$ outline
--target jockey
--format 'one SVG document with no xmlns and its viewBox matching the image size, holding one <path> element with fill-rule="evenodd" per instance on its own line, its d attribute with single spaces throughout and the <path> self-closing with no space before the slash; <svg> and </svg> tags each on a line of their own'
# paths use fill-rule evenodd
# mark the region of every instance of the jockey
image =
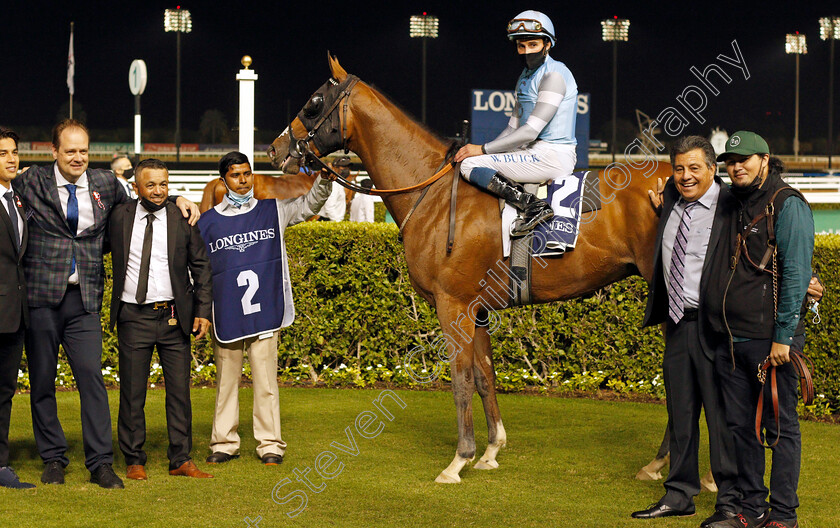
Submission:
<svg viewBox="0 0 840 528">
<path fill-rule="evenodd" d="M 497 138 L 483 145 L 467 144 L 458 151 L 454 160 L 460 162 L 462 175 L 472 183 L 501 198 L 519 211 L 520 215 L 512 230 L 512 236 L 528 235 L 541 221 L 553 218 L 553 212 L 549 204 L 524 190 L 514 182 L 541 184 L 558 177 L 572 175 L 576 160 L 576 145 L 575 130 L 578 86 L 570 70 L 562 63 L 554 60 L 548 54 L 556 43 L 553 23 L 544 13 L 527 9 L 508 23 L 507 31 L 509 40 L 515 41 L 517 51 L 525 66 L 516 85 L 516 103 L 508 125 Z"/>
</svg>

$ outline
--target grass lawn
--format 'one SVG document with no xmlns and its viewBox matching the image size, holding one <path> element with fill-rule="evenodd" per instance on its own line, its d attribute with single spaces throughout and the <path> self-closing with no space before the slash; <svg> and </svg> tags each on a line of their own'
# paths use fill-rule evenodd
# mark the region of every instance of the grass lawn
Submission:
<svg viewBox="0 0 840 528">
<path fill-rule="evenodd" d="M 149 481 L 126 481 L 126 490 L 103 490 L 89 483 L 83 460 L 77 392 L 58 394 L 59 411 L 70 445 L 66 486 L 44 486 L 39 480 L 42 467 L 32 437 L 28 395 L 16 395 L 13 408 L 11 437 L 12 463 L 23 480 L 39 484 L 35 491 L 0 490 L 0 524 L 4 527 L 157 527 L 404 526 L 501 527 L 514 526 L 695 528 L 713 509 L 714 496 L 704 492 L 696 500 L 698 515 L 687 519 L 647 521 L 629 519 L 629 513 L 658 500 L 663 493 L 661 482 L 638 482 L 632 477 L 655 454 L 667 418 L 664 405 L 513 395 L 499 396 L 509 444 L 499 455 L 500 468 L 489 472 L 465 468 L 460 485 L 435 485 L 434 478 L 453 458 L 457 436 L 451 393 L 397 391 L 406 408 L 384 401 L 395 417 L 375 439 L 362 438 L 353 425 L 360 412 L 373 410 L 379 390 L 280 389 L 284 437 L 289 446 L 283 465 L 264 468 L 254 454 L 255 442 L 251 435 L 251 390 L 241 390 L 242 457 L 222 466 L 206 466 L 214 397 L 213 389 L 193 390 L 195 457 L 199 467 L 216 475 L 211 481 L 168 476 L 163 391 L 150 390 L 147 404 Z M 840 426 L 807 422 L 802 424 L 804 447 L 800 494 L 800 527 L 833 528 L 840 524 Z M 298 489 L 306 490 L 308 505 L 293 519 L 284 514 L 302 504 L 297 498 L 281 505 L 272 500 L 272 488 L 286 477 L 292 480 L 277 493 L 279 499 Z M 315 472 L 315 459 L 327 449 L 339 456 L 326 472 L 342 471 L 331 480 L 324 481 Z M 484 419 L 477 396 L 475 422 L 480 456 L 487 442 Z M 317 494 L 295 480 L 294 470 L 308 467 L 313 485 L 324 488 Z M 334 442 L 351 447 L 344 428 L 350 427 L 359 453 L 355 457 L 329 446 Z M 110 391 L 112 422 L 116 423 L 118 392 Z M 708 469 L 707 442 L 701 444 L 701 473 Z M 115 471 L 124 476 L 124 459 L 117 453 Z"/>
</svg>

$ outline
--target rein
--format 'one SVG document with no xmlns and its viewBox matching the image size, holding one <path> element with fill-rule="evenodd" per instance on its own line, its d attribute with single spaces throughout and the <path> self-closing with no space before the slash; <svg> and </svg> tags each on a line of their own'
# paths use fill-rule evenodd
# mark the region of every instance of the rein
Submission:
<svg viewBox="0 0 840 528">
<path fill-rule="evenodd" d="M 339 184 L 348 189 L 364 194 L 376 196 L 383 196 L 406 193 L 416 191 L 430 186 L 441 178 L 446 174 L 455 166 L 455 162 L 448 162 L 444 159 L 443 167 L 428 179 L 417 184 L 407 187 L 395 189 L 385 189 L 377 190 L 364 188 L 349 181 L 331 168 L 319 158 L 315 154 L 308 145 L 306 142 L 305 153 L 309 155 L 312 164 L 317 166 L 320 170 L 325 170 L 332 175 Z"/>
<path fill-rule="evenodd" d="M 757 376 L 762 385 L 757 404 L 756 411 L 755 431 L 758 441 L 766 448 L 776 447 L 780 437 L 779 410 L 779 399 L 776 374 L 777 367 L 772 366 L 769 355 L 758 367 Z M 803 402 L 806 406 L 812 404 L 814 400 L 814 389 L 812 377 L 808 365 L 813 369 L 813 365 L 810 359 L 798 350 L 790 349 L 789 354 L 790 360 L 800 379 L 800 388 Z M 767 446 L 761 434 L 761 429 L 763 417 L 764 397 L 765 388 L 769 385 L 770 389 L 777 434 L 775 441 Z M 769 372 L 770 382 L 766 383 Z"/>
</svg>

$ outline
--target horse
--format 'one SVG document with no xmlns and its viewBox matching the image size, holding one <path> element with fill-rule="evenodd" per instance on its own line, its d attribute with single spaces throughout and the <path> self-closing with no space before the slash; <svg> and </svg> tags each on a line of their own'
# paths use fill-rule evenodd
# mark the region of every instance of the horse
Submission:
<svg viewBox="0 0 840 528">
<path fill-rule="evenodd" d="M 258 174 L 254 174 L 254 198 L 259 199 L 283 199 L 294 198 L 307 193 L 314 183 L 317 173 L 308 173 L 300 172 L 295 175 L 280 177 Z M 202 213 L 219 204 L 227 191 L 226 187 L 220 178 L 215 178 L 207 183 L 203 191 L 202 198 L 199 208 Z M 348 190 L 346 194 L 346 203 L 348 210 L 355 192 Z M 351 181 L 358 176 L 354 174 L 347 178 Z"/>
<path fill-rule="evenodd" d="M 434 479 L 440 483 L 459 483 L 461 471 L 476 455 L 472 409 L 472 392 L 479 391 L 488 427 L 488 446 L 474 468 L 487 470 L 498 468 L 497 455 L 507 440 L 495 392 L 495 375 L 489 330 L 484 322 L 492 311 L 509 307 L 509 300 L 491 289 L 496 277 L 505 277 L 510 260 L 503 255 L 498 199 L 470 184 L 458 185 L 454 245 L 447 251 L 452 180 L 461 177 L 452 167 L 443 177 L 426 187 L 428 196 L 413 209 L 419 191 L 383 195 L 383 202 L 400 227 L 411 285 L 436 311 L 448 345 L 458 353 L 449 355 L 453 395 L 457 413 L 458 439 L 454 460 Z M 341 148 L 350 149 L 360 157 L 377 189 L 384 190 L 417 186 L 442 166 L 450 146 L 408 116 L 375 88 L 348 74 L 335 57 L 328 55 L 331 78 L 314 94 L 283 133 L 267 149 L 273 165 L 289 173 L 297 172 L 303 152 L 322 157 Z M 604 182 L 616 182 L 615 172 L 630 176 L 617 184 L 611 196 L 602 195 L 603 209 L 581 215 L 579 239 L 575 248 L 558 258 L 547 258 L 532 267 L 531 297 L 534 304 L 581 297 L 629 276 L 642 275 L 650 284 L 654 266 L 653 258 L 658 218 L 649 200 L 648 190 L 655 190 L 657 176 L 664 181 L 671 175 L 671 167 L 656 163 L 652 170 L 624 168 L 600 172 L 601 190 L 605 190 Z M 415 214 L 403 225 L 410 211 Z"/>
</svg>

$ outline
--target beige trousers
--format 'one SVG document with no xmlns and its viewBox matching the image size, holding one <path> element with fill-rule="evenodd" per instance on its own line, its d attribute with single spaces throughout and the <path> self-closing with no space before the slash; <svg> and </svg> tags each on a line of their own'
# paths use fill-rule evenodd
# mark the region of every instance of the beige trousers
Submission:
<svg viewBox="0 0 840 528">
<path fill-rule="evenodd" d="M 281 438 L 281 429 L 277 375 L 278 354 L 277 356 L 278 333 L 276 330 L 269 339 L 251 338 L 230 343 L 220 343 L 214 339 L 213 343 L 217 374 L 217 388 L 214 417 L 210 447 L 212 452 L 222 452 L 232 455 L 239 455 L 240 439 L 237 430 L 239 423 L 239 401 L 238 394 L 242 371 L 243 356 L 246 352 L 251 366 L 253 390 L 253 432 L 258 444 L 256 451 L 259 458 L 269 454 L 283 455 L 287 445 Z"/>
</svg>

